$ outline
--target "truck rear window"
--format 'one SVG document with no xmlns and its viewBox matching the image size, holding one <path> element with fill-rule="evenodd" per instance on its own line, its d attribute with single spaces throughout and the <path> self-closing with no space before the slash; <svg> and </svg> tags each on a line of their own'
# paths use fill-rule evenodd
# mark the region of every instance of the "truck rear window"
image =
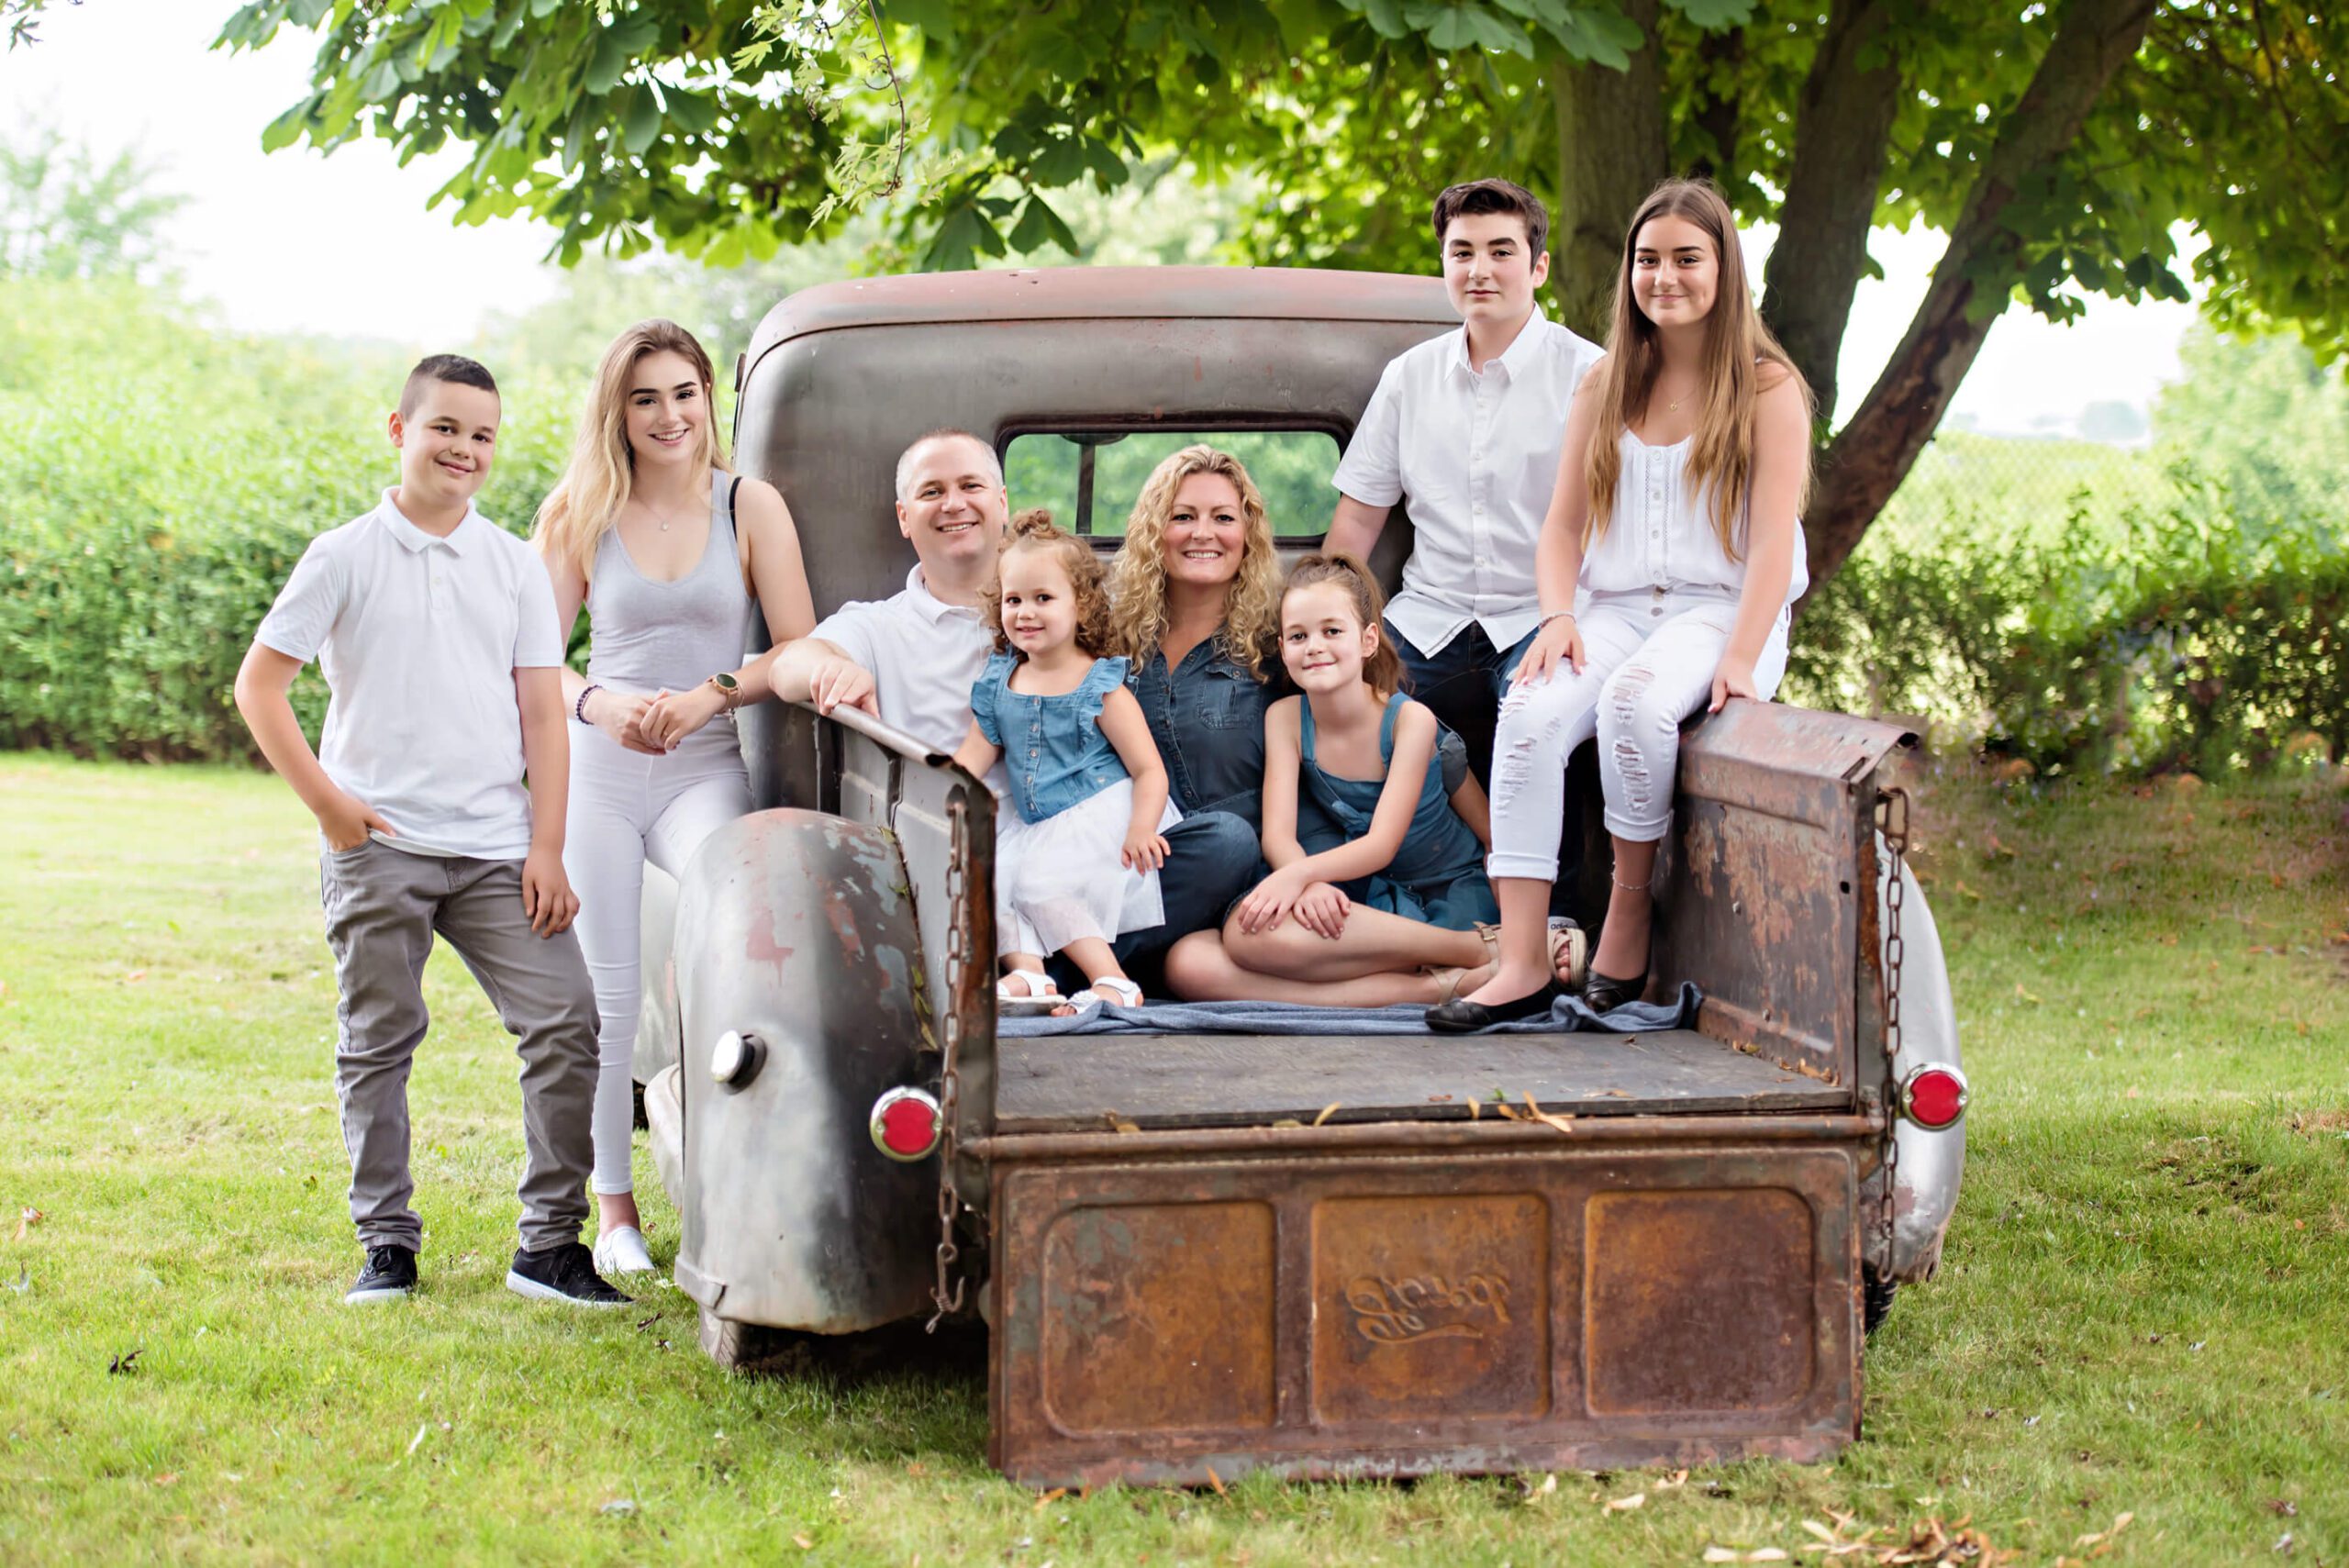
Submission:
<svg viewBox="0 0 2349 1568">
<path fill-rule="evenodd" d="M 1325 430 L 1172 431 L 1168 430 L 1030 433 L 1013 436 L 1003 457 L 1007 486 L 1014 509 L 1047 506 L 1063 528 L 1113 543 L 1122 539 L 1132 506 L 1152 469 L 1167 456 L 1191 444 L 1207 443 L 1230 453 L 1245 466 L 1263 495 L 1276 539 L 1302 543 L 1319 540 L 1327 528 L 1338 495 L 1330 482 L 1341 453 L 1336 438 Z"/>
</svg>

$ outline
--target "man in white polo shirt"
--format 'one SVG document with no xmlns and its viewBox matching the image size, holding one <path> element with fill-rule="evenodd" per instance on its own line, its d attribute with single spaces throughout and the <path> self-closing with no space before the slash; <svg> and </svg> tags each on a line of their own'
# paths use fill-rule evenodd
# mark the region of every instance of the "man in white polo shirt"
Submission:
<svg viewBox="0 0 2349 1568">
<path fill-rule="evenodd" d="M 1324 548 L 1367 560 L 1395 505 L 1406 504 L 1414 532 L 1400 589 L 1386 606 L 1386 628 L 1409 675 L 1413 694 L 1468 741 L 1474 771 L 1486 779 L 1497 703 L 1540 618 L 1534 568 L 1537 539 L 1555 484 L 1564 427 L 1575 389 L 1603 350 L 1540 314 L 1534 293 L 1547 276 L 1549 217 L 1541 200 L 1510 181 L 1488 179 L 1447 187 L 1431 213 L 1447 292 L 1464 327 L 1415 346 L 1388 362 L 1332 481 L 1341 495 Z"/>
<path fill-rule="evenodd" d="M 896 520 L 918 558 L 902 591 L 885 600 L 845 603 L 827 616 L 810 634 L 777 651 L 773 670 L 774 689 L 786 701 L 809 701 L 825 713 L 842 704 L 862 708 L 943 754 L 952 754 L 969 730 L 972 688 L 993 646 L 983 606 L 984 590 L 996 575 L 997 551 L 1008 522 L 1008 499 L 997 456 L 989 444 L 963 431 L 941 430 L 920 437 L 900 457 L 896 473 Z"/>
<path fill-rule="evenodd" d="M 565 651 L 547 571 L 529 544 L 484 517 L 471 502 L 491 469 L 501 411 L 494 378 L 469 358 L 436 354 L 416 366 L 387 424 L 401 478 L 373 512 L 313 539 L 258 631 L 237 678 L 235 698 L 262 751 L 319 821 L 321 895 L 340 998 L 335 1077 L 351 1170 L 350 1208 L 367 1261 L 346 1302 L 402 1299 L 416 1288 L 423 1225 L 412 1204 L 406 1083 L 428 1022 L 420 980 L 437 935 L 458 951 L 518 1041 L 525 1140 L 520 1242 L 506 1284 L 524 1296 L 608 1308 L 629 1301 L 597 1276 L 579 1233 L 584 1220 L 598 1024 L 593 988 L 571 925 L 578 906 L 562 868 L 569 746 L 559 674 Z M 291 681 L 315 657 L 332 693 L 318 753 L 313 754 L 286 698 Z"/>
</svg>

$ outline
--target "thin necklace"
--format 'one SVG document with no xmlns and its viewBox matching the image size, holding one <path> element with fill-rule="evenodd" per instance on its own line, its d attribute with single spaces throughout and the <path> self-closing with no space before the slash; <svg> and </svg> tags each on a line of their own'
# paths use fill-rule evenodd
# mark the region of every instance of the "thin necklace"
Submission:
<svg viewBox="0 0 2349 1568">
<path fill-rule="evenodd" d="M 659 530 L 665 532 L 671 530 L 672 519 L 658 508 L 654 507 L 648 498 L 639 495 L 636 499 L 659 520 Z"/>
</svg>

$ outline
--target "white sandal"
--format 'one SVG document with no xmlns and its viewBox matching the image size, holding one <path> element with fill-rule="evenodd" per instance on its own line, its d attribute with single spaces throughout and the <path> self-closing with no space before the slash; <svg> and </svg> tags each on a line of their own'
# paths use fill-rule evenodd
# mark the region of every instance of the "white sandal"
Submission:
<svg viewBox="0 0 2349 1568">
<path fill-rule="evenodd" d="M 1013 1016 L 1030 1016 L 1049 1014 L 1065 1004 L 1068 999 L 1060 995 L 1049 975 L 1041 972 L 1014 969 L 998 977 L 996 991 L 999 1014 Z"/>
<path fill-rule="evenodd" d="M 1104 991 L 1116 993 L 1119 999 L 1110 1003 L 1112 1007 L 1141 1007 L 1141 987 L 1121 974 L 1106 974 L 1085 988 L 1097 995 Z M 1103 1002 L 1108 1002 L 1108 997 L 1102 997 Z"/>
</svg>

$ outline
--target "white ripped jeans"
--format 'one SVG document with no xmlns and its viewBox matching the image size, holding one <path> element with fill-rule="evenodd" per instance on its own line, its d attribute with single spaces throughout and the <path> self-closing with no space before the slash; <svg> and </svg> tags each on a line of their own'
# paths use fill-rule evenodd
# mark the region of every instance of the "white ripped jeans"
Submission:
<svg viewBox="0 0 2349 1568">
<path fill-rule="evenodd" d="M 594 1156 L 590 1189 L 601 1196 L 632 1192 L 632 1055 L 640 1011 L 640 909 L 644 862 L 649 859 L 673 875 L 679 874 L 708 835 L 752 807 L 735 727 L 720 717 L 687 737 L 674 752 L 661 758 L 629 751 L 598 729 L 573 725 L 564 867 L 581 907 L 574 926 L 593 983 L 599 1014 L 599 1068 L 592 1121 Z"/>
<path fill-rule="evenodd" d="M 1575 747 L 1595 735 L 1598 740 L 1606 828 L 1614 836 L 1634 842 L 1661 840 L 1669 828 L 1681 721 L 1704 705 L 1738 617 L 1739 602 L 1720 590 L 1656 589 L 1592 595 L 1577 617 L 1586 658 L 1579 673 L 1561 663 L 1544 682 L 1512 686 L 1500 707 L 1493 755 L 1490 876 L 1555 881 L 1563 824 L 1565 763 Z M 1787 619 L 1783 611 L 1755 664 L 1756 694 L 1767 701 L 1785 674 Z"/>
</svg>

